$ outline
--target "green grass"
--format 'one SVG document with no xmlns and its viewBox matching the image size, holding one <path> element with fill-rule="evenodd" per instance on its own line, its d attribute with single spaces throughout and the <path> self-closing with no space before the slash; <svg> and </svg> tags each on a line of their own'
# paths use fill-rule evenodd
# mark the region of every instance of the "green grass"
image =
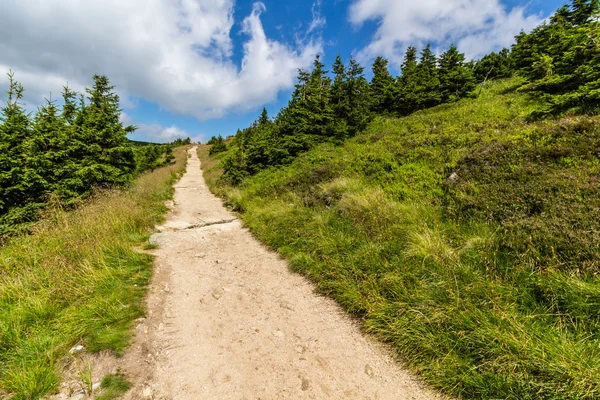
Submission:
<svg viewBox="0 0 600 400">
<path fill-rule="evenodd" d="M 102 392 L 100 396 L 96 397 L 96 400 L 110 400 L 119 398 L 123 394 L 129 390 L 133 386 L 127 379 L 125 375 L 119 372 L 118 373 L 106 375 L 101 382 L 101 386 Z"/>
<path fill-rule="evenodd" d="M 205 148 L 199 149 L 209 186 L 239 212 L 254 234 L 289 260 L 292 269 L 311 278 L 320 290 L 336 299 L 345 309 L 363 320 L 364 328 L 395 347 L 408 366 L 439 390 L 462 399 L 600 399 L 600 254 L 600 194 L 600 128 L 597 117 L 565 116 L 561 119 L 531 122 L 528 117 L 537 107 L 536 101 L 515 89 L 521 84 L 516 79 L 491 83 L 481 97 L 423 111 L 401 119 L 379 117 L 360 135 L 339 146 L 325 144 L 301 156 L 290 166 L 270 169 L 246 180 L 240 187 L 229 187 L 219 180 L 219 162 L 208 158 Z"/>
<path fill-rule="evenodd" d="M 160 221 L 167 210 L 163 203 L 173 194 L 172 184 L 185 165 L 185 152 L 181 147 L 177 152 L 177 164 L 141 176 L 128 189 L 102 192 L 74 211 L 52 210 L 34 229 L 33 234 L 14 238 L 0 248 L 0 397 L 8 396 L 14 399 L 35 399 L 57 390 L 61 377 L 59 363 L 74 344 L 81 342 L 91 352 L 109 349 L 120 355 L 128 345 L 133 321 L 144 313 L 142 301 L 152 272 L 153 257 L 138 250 L 145 245 L 153 227 Z"/>
</svg>

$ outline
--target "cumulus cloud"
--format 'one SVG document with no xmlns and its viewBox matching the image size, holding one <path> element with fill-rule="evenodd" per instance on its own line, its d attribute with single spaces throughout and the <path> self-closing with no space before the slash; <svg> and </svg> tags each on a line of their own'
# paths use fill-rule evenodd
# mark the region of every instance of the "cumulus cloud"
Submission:
<svg viewBox="0 0 600 400">
<path fill-rule="evenodd" d="M 35 0 L 5 0 L 0 15 L 0 71 L 13 70 L 25 87 L 28 101 L 39 103 L 51 91 L 58 92 L 67 81 L 71 87 L 80 90 L 89 84 L 94 73 L 107 75 L 124 96 L 139 97 L 156 103 L 168 111 L 196 117 L 201 120 L 220 117 L 229 112 L 249 111 L 275 99 L 279 91 L 292 87 L 298 67 L 306 67 L 322 48 L 320 38 L 308 39 L 291 47 L 266 37 L 260 18 L 266 7 L 261 3 L 256 3 L 252 11 L 242 22 L 242 32 L 245 36 L 243 60 L 240 67 L 233 62 L 233 44 L 231 38 L 234 21 L 233 16 L 234 0 L 88 0 L 84 1 L 68 0 L 43 1 Z"/>
<path fill-rule="evenodd" d="M 196 142 L 206 140 L 205 135 L 201 134 L 191 134 L 187 131 L 175 125 L 167 126 L 157 123 L 146 124 L 133 120 L 127 113 L 123 112 L 120 119 L 125 126 L 129 125 L 136 126 L 137 130 L 128 137 L 133 140 L 149 141 L 155 143 L 169 143 L 179 138 L 183 139 L 190 137 L 192 141 Z"/>
<path fill-rule="evenodd" d="M 349 20 L 358 27 L 368 21 L 378 22 L 378 28 L 370 44 L 360 51 L 358 58 L 369 59 L 379 55 L 384 55 L 399 65 L 403 53 L 408 45 L 421 46 L 429 42 L 435 42 L 445 46 L 455 42 L 468 58 L 477 58 L 493 50 L 510 46 L 516 34 L 523 30 L 529 30 L 541 23 L 542 19 L 540 15 L 527 15 L 524 7 L 515 7 L 509 10 L 498 0 L 355 0 L 351 5 L 349 11 Z"/>
</svg>

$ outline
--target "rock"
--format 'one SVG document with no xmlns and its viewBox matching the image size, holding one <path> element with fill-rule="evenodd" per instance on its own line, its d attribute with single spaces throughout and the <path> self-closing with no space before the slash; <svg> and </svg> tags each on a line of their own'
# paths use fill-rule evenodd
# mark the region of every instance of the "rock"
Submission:
<svg viewBox="0 0 600 400">
<path fill-rule="evenodd" d="M 100 388 L 101 384 L 100 382 L 97 382 L 93 384 L 92 387 L 92 391 L 98 390 Z"/>
<path fill-rule="evenodd" d="M 153 391 L 151 387 L 147 386 L 143 389 L 143 390 L 141 394 L 142 396 L 142 398 L 152 398 L 153 394 Z"/>
<path fill-rule="evenodd" d="M 365 367 L 365 374 L 366 374 L 371 378 L 375 377 L 374 376 L 374 372 L 372 368 L 369 364 L 366 364 Z"/>
<path fill-rule="evenodd" d="M 283 331 L 282 333 L 282 331 L 278 329 L 279 330 L 277 330 L 273 332 L 273 336 L 280 338 L 283 338 L 285 335 Z"/>
<path fill-rule="evenodd" d="M 309 389 L 310 385 L 310 381 L 306 378 L 302 378 L 301 389 L 303 391 L 307 391 Z"/>
<path fill-rule="evenodd" d="M 215 300 L 219 300 L 221 297 L 221 295 L 217 293 L 213 293 L 212 296 Z"/>
<path fill-rule="evenodd" d="M 85 347 L 82 345 L 77 345 L 70 349 L 69 353 L 72 354 L 82 351 Z"/>
<path fill-rule="evenodd" d="M 207 256 L 203 253 L 199 253 L 194 256 L 197 258 L 204 258 Z"/>
<path fill-rule="evenodd" d="M 449 176 L 448 180 L 453 181 L 457 180 L 459 177 L 457 173 L 455 172 L 454 172 Z"/>
</svg>

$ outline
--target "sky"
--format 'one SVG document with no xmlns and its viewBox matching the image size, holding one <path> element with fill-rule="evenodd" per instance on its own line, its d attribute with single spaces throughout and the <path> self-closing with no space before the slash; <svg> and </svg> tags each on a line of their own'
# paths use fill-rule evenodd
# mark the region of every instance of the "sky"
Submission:
<svg viewBox="0 0 600 400">
<path fill-rule="evenodd" d="M 529 31 L 547 18 L 568 0 L 265 0 L 261 2 L 244 0 L 1 0 L 3 10 L 0 14 L 0 74 L 12 70 L 25 89 L 25 107 L 32 112 L 47 99 L 59 99 L 64 85 L 81 92 L 91 85 L 93 74 L 107 75 L 120 95 L 123 123 L 139 127 L 131 139 L 158 142 L 169 142 L 179 137 L 190 137 L 195 141 L 205 141 L 214 135 L 230 136 L 256 119 L 264 106 L 272 117 L 288 102 L 299 68 L 309 68 L 318 53 L 329 67 L 338 53 L 347 61 L 352 54 L 364 66 L 369 78 L 371 61 L 380 54 L 390 60 L 390 71 L 397 75 L 406 47 L 410 45 L 421 47 L 429 42 L 439 54 L 453 43 L 472 60 L 512 44 L 514 36 L 522 30 Z M 0 80 L 0 100 L 4 103 L 8 80 Z"/>
</svg>

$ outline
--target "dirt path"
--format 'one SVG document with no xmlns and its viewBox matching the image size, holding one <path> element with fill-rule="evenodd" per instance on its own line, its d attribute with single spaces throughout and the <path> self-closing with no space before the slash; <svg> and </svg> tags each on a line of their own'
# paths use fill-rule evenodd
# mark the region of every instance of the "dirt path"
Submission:
<svg viewBox="0 0 600 400">
<path fill-rule="evenodd" d="M 366 340 L 354 322 L 331 300 L 315 294 L 312 285 L 299 275 L 289 272 L 286 262 L 260 244 L 205 186 L 195 148 L 190 150 L 187 172 L 176 186 L 173 211 L 151 240 L 161 247 L 156 251 L 157 267 L 148 299 L 148 316 L 138 327 L 134 344 L 124 360 L 124 371 L 134 379 L 136 385 L 127 398 L 182 399 L 430 399 L 437 397 L 419 385 L 411 375 L 404 371 L 378 346 Z"/>
</svg>

